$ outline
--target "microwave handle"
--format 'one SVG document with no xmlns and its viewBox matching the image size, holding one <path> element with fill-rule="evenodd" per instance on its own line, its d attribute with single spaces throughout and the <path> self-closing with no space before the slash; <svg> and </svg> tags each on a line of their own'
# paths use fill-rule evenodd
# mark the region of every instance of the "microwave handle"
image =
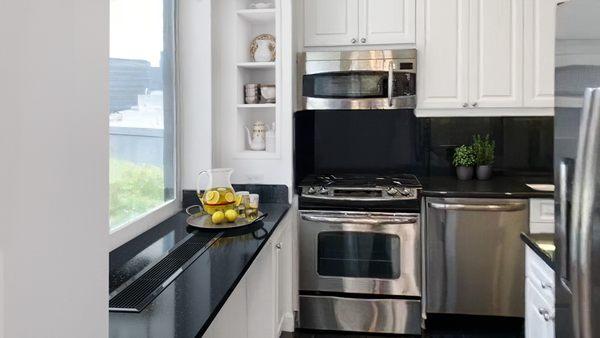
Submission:
<svg viewBox="0 0 600 338">
<path fill-rule="evenodd" d="M 393 62 L 388 63 L 388 107 L 392 107 L 393 84 L 394 80 L 394 70 L 395 66 Z"/>
</svg>

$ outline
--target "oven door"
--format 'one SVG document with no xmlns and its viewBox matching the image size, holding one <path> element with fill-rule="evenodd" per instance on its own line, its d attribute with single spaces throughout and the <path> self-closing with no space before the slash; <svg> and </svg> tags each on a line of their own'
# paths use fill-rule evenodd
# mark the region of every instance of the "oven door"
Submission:
<svg viewBox="0 0 600 338">
<path fill-rule="evenodd" d="M 420 265 L 419 214 L 324 211 L 302 211 L 300 226 L 300 290 L 350 293 L 376 295 L 420 296 Z"/>
</svg>

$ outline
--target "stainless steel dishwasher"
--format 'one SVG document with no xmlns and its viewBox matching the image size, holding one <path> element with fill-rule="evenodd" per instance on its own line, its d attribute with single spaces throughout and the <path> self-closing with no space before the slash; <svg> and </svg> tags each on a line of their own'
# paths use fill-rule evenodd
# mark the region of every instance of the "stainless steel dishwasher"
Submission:
<svg viewBox="0 0 600 338">
<path fill-rule="evenodd" d="M 434 198 L 426 198 L 425 241 L 426 283 L 424 299 L 427 313 L 465 314 L 516 317 L 524 317 L 524 248 L 518 235 L 528 229 L 528 201 L 519 199 Z"/>
</svg>

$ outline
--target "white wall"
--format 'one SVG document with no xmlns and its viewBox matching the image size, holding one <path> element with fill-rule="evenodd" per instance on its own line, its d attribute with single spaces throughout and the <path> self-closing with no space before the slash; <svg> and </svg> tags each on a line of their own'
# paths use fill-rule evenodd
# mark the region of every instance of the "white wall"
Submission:
<svg viewBox="0 0 600 338">
<path fill-rule="evenodd" d="M 4 256 L 3 312 L 5 337 L 106 337 L 108 333 L 108 141 L 108 1 L 88 0 L 20 0 L 1 2 L 0 7 L 0 121 L 0 177 L 2 189 L 0 204 L 0 256 Z"/>
<path fill-rule="evenodd" d="M 212 167 L 212 85 L 211 24 L 211 0 L 181 0 L 179 4 L 179 29 L 178 54 L 180 66 L 180 105 L 179 109 L 181 126 L 181 181 L 183 189 L 195 189 L 196 176 L 199 171 Z"/>
</svg>

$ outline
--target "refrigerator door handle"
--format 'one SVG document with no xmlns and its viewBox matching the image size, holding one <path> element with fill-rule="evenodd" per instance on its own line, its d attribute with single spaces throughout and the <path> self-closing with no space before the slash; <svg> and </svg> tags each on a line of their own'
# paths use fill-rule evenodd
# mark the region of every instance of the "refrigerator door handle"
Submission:
<svg viewBox="0 0 600 338">
<path fill-rule="evenodd" d="M 569 253 L 568 232 L 570 231 L 569 220 L 569 210 L 568 205 L 569 193 L 568 191 L 569 187 L 570 171 L 574 163 L 573 159 L 565 158 L 561 160 L 559 168 L 559 209 L 558 230 L 557 228 L 558 235 L 559 247 L 560 249 L 558 253 L 559 255 L 560 278 L 564 286 L 570 289 L 569 269 L 570 265 L 569 258 Z"/>
<path fill-rule="evenodd" d="M 593 205 L 595 197 L 595 167 L 598 163 L 598 128 L 600 128 L 600 93 L 598 89 L 588 88 L 585 92 L 581 121 L 574 180 L 573 205 L 571 217 L 570 248 L 571 258 L 571 274 L 573 320 L 576 338 L 592 338 L 591 297 L 591 272 L 590 268 L 591 254 L 591 219 L 593 215 Z"/>
</svg>

